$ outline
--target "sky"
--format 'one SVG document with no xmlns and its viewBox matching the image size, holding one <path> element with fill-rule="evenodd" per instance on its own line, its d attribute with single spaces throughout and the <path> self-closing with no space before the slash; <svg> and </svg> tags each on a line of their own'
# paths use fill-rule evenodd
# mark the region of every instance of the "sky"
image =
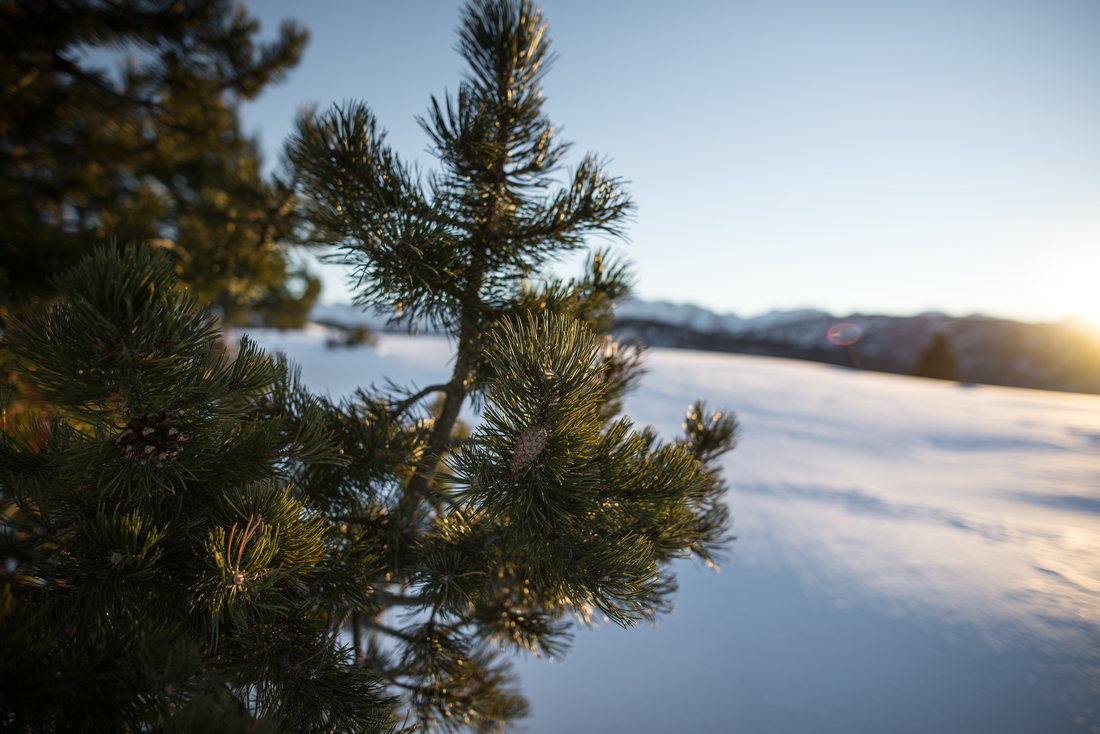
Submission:
<svg viewBox="0 0 1100 734">
<path fill-rule="evenodd" d="M 635 264 L 639 298 L 684 303 L 747 317 L 778 309 L 817 308 L 841 316 L 852 313 L 981 315 L 1048 322 L 1079 313 L 1100 324 L 1100 8 L 1096 0 L 754 0 L 748 1 L 548 0 L 543 6 L 558 59 L 545 79 L 546 113 L 574 146 L 570 164 L 589 151 L 607 159 L 609 173 L 626 180 L 637 208 L 627 243 L 603 241 Z M 359 1 L 345 0 L 253 0 L 246 5 L 271 38 L 283 19 L 295 19 L 312 33 L 302 62 L 283 83 L 240 108 L 245 131 L 259 136 L 272 167 L 303 103 L 326 108 L 350 99 L 366 101 L 389 134 L 387 141 L 404 160 L 432 169 L 427 137 L 416 123 L 434 96 L 456 91 L 464 62 L 454 50 L 460 3 L 452 0 Z M 341 271 L 326 270 L 324 302 L 350 301 Z M 560 275 L 579 272 L 576 260 L 557 265 Z"/>
</svg>

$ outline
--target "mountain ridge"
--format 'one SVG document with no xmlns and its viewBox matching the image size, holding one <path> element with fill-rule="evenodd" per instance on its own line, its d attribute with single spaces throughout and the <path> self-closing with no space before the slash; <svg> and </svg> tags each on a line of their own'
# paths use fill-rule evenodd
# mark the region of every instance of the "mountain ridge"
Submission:
<svg viewBox="0 0 1100 734">
<path fill-rule="evenodd" d="M 613 334 L 622 339 L 632 339 L 649 346 L 790 358 L 895 374 L 912 374 L 914 366 L 938 334 L 945 337 L 958 363 L 958 379 L 963 382 L 1059 391 L 1100 394 L 1100 330 L 1079 318 L 1053 323 L 1027 323 L 978 315 L 955 317 L 932 311 L 912 317 L 854 314 L 843 317 L 812 309 L 777 311 L 750 318 L 718 314 L 698 306 L 627 298 L 617 305 Z M 364 326 L 376 331 L 409 331 L 406 325 L 394 324 L 385 314 L 373 309 L 342 304 L 315 306 L 307 318 L 314 323 L 343 329 Z M 858 326 L 858 337 L 853 343 L 828 338 L 829 330 L 843 323 Z M 437 333 L 429 324 L 411 331 Z"/>
</svg>

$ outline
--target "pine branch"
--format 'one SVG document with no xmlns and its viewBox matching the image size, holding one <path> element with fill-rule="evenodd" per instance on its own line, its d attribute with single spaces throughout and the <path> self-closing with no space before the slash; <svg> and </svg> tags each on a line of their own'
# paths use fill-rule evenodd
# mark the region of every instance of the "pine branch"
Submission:
<svg viewBox="0 0 1100 734">
<path fill-rule="evenodd" d="M 446 393 L 451 388 L 449 383 L 428 386 L 398 403 L 390 412 L 391 417 L 395 419 L 399 417 L 414 404 L 430 394 L 438 392 L 442 392 Z"/>
</svg>

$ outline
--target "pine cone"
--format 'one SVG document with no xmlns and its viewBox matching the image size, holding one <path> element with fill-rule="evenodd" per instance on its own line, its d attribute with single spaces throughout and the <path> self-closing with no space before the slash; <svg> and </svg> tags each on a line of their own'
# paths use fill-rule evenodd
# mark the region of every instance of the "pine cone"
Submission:
<svg viewBox="0 0 1100 734">
<path fill-rule="evenodd" d="M 527 428 L 521 433 L 518 439 L 510 461 L 509 472 L 515 474 L 530 465 L 538 456 L 546 446 L 547 438 L 546 428 L 541 425 L 534 425 Z"/>
<path fill-rule="evenodd" d="M 154 460 L 158 466 L 162 466 L 165 459 L 182 451 L 183 435 L 170 424 L 176 415 L 173 411 L 163 410 L 156 413 L 146 413 L 139 417 L 131 418 L 123 432 L 117 437 L 115 443 L 122 448 L 125 453 L 137 453 L 139 462 L 145 464 Z"/>
</svg>

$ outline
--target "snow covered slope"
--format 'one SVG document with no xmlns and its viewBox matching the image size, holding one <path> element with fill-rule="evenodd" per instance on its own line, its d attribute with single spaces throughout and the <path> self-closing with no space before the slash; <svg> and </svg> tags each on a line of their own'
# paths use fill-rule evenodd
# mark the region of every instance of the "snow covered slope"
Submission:
<svg viewBox="0 0 1100 734">
<path fill-rule="evenodd" d="M 657 626 L 623 631 L 609 625 L 579 633 L 565 661 L 520 660 L 518 668 L 535 713 L 528 728 L 537 734 L 583 732 L 802 733 L 1100 732 L 1100 397 L 1005 388 L 977 387 L 763 357 L 653 349 L 641 388 L 627 399 L 627 413 L 672 439 L 688 404 L 700 397 L 738 412 L 744 438 L 726 462 L 737 536 L 732 559 L 719 574 L 682 567 L 677 609 Z M 423 386 L 446 377 L 449 346 L 443 338 L 381 335 L 379 349 L 326 350 L 322 330 L 251 333 L 264 347 L 283 350 L 302 365 L 306 385 L 338 396 L 386 375 Z"/>
</svg>

